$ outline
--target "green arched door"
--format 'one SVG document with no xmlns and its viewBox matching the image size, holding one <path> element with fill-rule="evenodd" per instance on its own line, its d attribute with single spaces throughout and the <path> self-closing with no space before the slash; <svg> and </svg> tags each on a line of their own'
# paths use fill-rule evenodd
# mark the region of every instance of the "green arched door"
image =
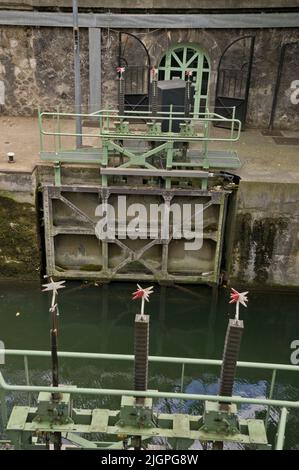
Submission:
<svg viewBox="0 0 299 470">
<path fill-rule="evenodd" d="M 209 60 L 202 50 L 196 46 L 188 44 L 183 45 L 177 45 L 170 48 L 162 58 L 158 67 L 158 74 L 159 80 L 164 80 L 181 79 L 186 80 L 186 71 L 192 71 L 192 78 L 194 89 L 194 111 L 195 115 L 200 112 L 204 112 L 208 103 L 208 94 L 210 67 Z"/>
</svg>

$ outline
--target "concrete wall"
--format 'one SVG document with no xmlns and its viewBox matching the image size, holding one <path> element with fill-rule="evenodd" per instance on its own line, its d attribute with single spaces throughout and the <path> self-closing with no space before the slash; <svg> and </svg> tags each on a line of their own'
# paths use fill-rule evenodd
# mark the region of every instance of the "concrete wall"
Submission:
<svg viewBox="0 0 299 470">
<path fill-rule="evenodd" d="M 229 276 L 232 282 L 244 283 L 246 285 L 255 285 L 259 287 L 270 286 L 276 286 L 299 287 L 299 193 L 298 184 L 255 182 L 241 181 L 237 197 L 233 234 L 233 239 L 230 257 L 231 264 Z"/>
<path fill-rule="evenodd" d="M 73 48 L 71 28 L 8 27 L 2 26 L 0 30 L 0 102 L 3 112 L 13 115 L 33 115 L 39 106 L 44 110 L 51 110 L 59 106 L 66 111 L 72 111 L 74 100 Z M 174 44 L 191 43 L 199 45 L 211 59 L 210 106 L 213 107 L 217 75 L 217 68 L 222 52 L 234 40 L 244 35 L 256 34 L 256 41 L 248 106 L 247 125 L 255 127 L 268 127 L 278 64 L 280 44 L 299 40 L 298 29 L 263 29 L 256 30 L 159 30 L 152 33 L 130 30 L 128 32 L 137 33 L 149 50 L 152 65 L 158 65 L 161 58 L 167 49 Z M 291 100 L 292 88 L 299 75 L 299 61 L 298 48 L 292 47 L 287 52 L 279 92 L 275 122 L 276 127 L 295 129 L 299 128 L 298 104 Z M 103 106 L 116 106 L 117 100 L 116 67 L 118 63 L 118 33 L 103 28 L 102 35 L 102 98 Z M 89 59 L 88 30 L 81 28 L 81 68 L 83 111 L 87 110 L 89 98 Z M 129 45 L 136 54 L 136 64 L 142 65 L 144 60 L 135 44 L 132 40 Z"/>
</svg>

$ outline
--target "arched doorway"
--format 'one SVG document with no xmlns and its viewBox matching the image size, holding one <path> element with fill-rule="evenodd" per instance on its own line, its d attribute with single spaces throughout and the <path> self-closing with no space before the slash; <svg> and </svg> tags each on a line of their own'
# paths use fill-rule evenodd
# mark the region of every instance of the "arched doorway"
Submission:
<svg viewBox="0 0 299 470">
<path fill-rule="evenodd" d="M 159 80 L 166 80 L 179 79 L 186 80 L 186 71 L 193 71 L 192 77 L 194 92 L 194 111 L 195 115 L 200 112 L 204 112 L 208 103 L 209 78 L 210 74 L 210 63 L 208 58 L 200 48 L 192 44 L 179 44 L 181 45 L 176 45 L 169 49 L 162 58 L 158 67 L 158 76 Z"/>
<path fill-rule="evenodd" d="M 135 110 L 139 111 L 148 109 L 148 104 L 150 81 L 150 75 L 151 63 L 149 53 L 145 45 L 138 37 L 131 33 L 125 32 L 119 32 L 119 40 L 118 63 L 119 66 L 124 66 L 126 70 L 125 79 L 125 110 Z"/>
<path fill-rule="evenodd" d="M 218 73 L 216 89 L 215 106 L 215 112 L 229 119 L 234 117 L 242 122 L 242 130 L 245 127 L 247 108 L 251 76 L 251 72 L 253 59 L 255 40 L 255 36 L 243 36 L 235 40 L 225 48 L 221 56 L 218 67 Z M 230 123 L 219 122 L 217 127 L 230 127 Z"/>
</svg>

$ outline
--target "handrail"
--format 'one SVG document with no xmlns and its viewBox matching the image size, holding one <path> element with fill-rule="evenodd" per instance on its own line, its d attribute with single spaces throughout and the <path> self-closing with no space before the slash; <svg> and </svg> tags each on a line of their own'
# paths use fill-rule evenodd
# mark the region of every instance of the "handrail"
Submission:
<svg viewBox="0 0 299 470">
<path fill-rule="evenodd" d="M 130 115 L 137 115 L 137 114 L 155 119 L 157 119 L 157 115 L 166 116 L 170 115 L 169 111 L 159 111 L 154 115 L 149 111 L 128 110 L 125 115 L 119 115 L 119 111 L 116 109 L 102 109 L 104 110 L 99 110 L 94 113 L 76 113 L 52 111 L 39 111 L 40 116 L 53 116 L 84 117 L 90 117 L 92 118 L 102 116 L 113 116 L 123 118 L 131 117 Z M 181 115 L 187 120 L 193 119 L 197 121 L 201 119 L 197 117 L 192 117 L 192 115 L 196 114 L 196 116 L 215 116 L 225 121 L 231 121 L 232 119 L 221 115 L 217 113 L 208 111 L 199 113 L 190 113 L 190 116 L 186 117 L 185 112 L 181 111 L 174 111 L 172 115 Z M 236 107 L 225 107 L 225 109 L 233 109 Z M 140 119 L 140 116 L 137 117 Z"/>
<path fill-rule="evenodd" d="M 137 112 L 132 115 L 121 115 L 117 114 L 117 111 L 100 111 L 96 116 L 104 118 L 113 117 L 120 119 L 133 119 L 139 120 L 143 118 L 149 118 L 153 121 L 159 120 L 162 118 L 167 117 L 171 120 L 182 120 L 199 122 L 201 121 L 205 122 L 209 121 L 210 122 L 214 121 L 217 122 L 221 121 L 234 123 L 237 124 L 241 123 L 238 119 L 234 118 L 228 118 L 212 112 L 207 113 L 203 113 L 197 114 L 203 117 L 192 117 L 190 116 L 186 117 L 185 113 L 177 111 L 170 115 L 169 112 L 159 112 L 155 115 L 143 113 L 141 115 Z M 40 112 L 39 115 L 42 119 L 43 116 L 55 117 L 68 117 L 73 118 L 78 117 L 84 118 L 92 117 L 96 117 L 92 114 L 76 113 L 44 112 Z"/>
<path fill-rule="evenodd" d="M 2 374 L 0 371 L 0 388 L 7 391 L 32 392 L 55 392 L 88 395 L 94 395 L 127 396 L 157 398 L 171 398 L 187 400 L 209 401 L 218 402 L 218 401 L 230 403 L 267 405 L 285 408 L 299 408 L 299 401 L 295 402 L 286 400 L 260 399 L 256 398 L 247 398 L 238 396 L 226 397 L 228 396 L 183 393 L 150 391 L 141 391 L 121 389 L 108 389 L 86 388 L 70 386 L 53 387 L 49 386 L 12 385 L 7 383 L 4 379 Z"/>
<path fill-rule="evenodd" d="M 60 351 L 57 355 L 62 358 L 100 359 L 109 360 L 134 361 L 134 355 L 98 353 L 74 352 Z M 154 362 L 197 365 L 204 365 L 221 366 L 222 362 L 221 360 L 208 359 L 164 356 L 149 356 L 149 362 Z M 277 369 L 275 370 L 299 372 L 299 366 L 295 365 L 256 362 L 238 361 L 237 363 L 237 367 L 244 368 L 251 368 L 269 370 Z M 33 350 L 0 349 L 0 355 L 15 356 L 51 357 L 51 351 Z"/>
<path fill-rule="evenodd" d="M 150 138 L 166 137 L 180 139 L 184 138 L 184 140 L 189 141 L 197 140 L 202 141 L 215 141 L 234 142 L 239 140 L 242 124 L 238 119 L 232 118 L 227 118 L 218 114 L 210 112 L 202 113 L 201 117 L 186 117 L 183 112 L 177 112 L 173 113 L 165 112 L 159 112 L 154 116 L 145 112 L 138 112 L 129 115 L 119 115 L 117 110 L 99 110 L 96 115 L 87 113 L 73 113 L 51 112 L 39 112 L 39 124 L 41 135 L 50 136 L 75 137 L 79 135 L 87 137 L 107 137 L 110 127 L 110 119 L 113 118 L 121 120 L 130 119 L 130 120 L 151 119 L 151 121 L 159 121 L 163 118 L 167 117 L 171 121 L 181 121 L 201 123 L 205 125 L 212 123 L 217 123 L 222 122 L 231 123 L 230 133 L 230 137 L 224 138 L 218 138 L 214 137 L 197 135 L 193 136 L 182 136 L 178 133 L 166 132 L 161 132 L 161 134 L 156 136 L 150 136 Z M 95 134 L 71 132 L 49 131 L 44 130 L 42 124 L 42 118 L 46 116 L 59 119 L 63 117 L 76 118 L 99 118 L 99 132 Z M 132 139 L 135 137 L 137 138 L 144 133 L 141 131 L 135 135 L 128 133 L 127 137 Z M 237 136 L 232 136 L 235 131 Z M 111 134 L 117 134 L 117 132 L 111 132 Z"/>
<path fill-rule="evenodd" d="M 71 385 L 56 387 L 40 385 L 41 386 L 30 385 L 28 357 L 51 357 L 50 351 L 28 350 L 0 349 L 0 354 L 5 354 L 5 356 L 24 356 L 24 361 L 26 385 L 8 384 L 5 380 L 0 370 L 0 408 L 2 424 L 5 427 L 8 421 L 8 414 L 6 400 L 5 396 L 7 392 L 22 392 L 28 394 L 28 406 L 31 406 L 31 393 L 47 392 L 50 393 L 56 392 L 63 393 L 68 393 L 72 395 L 119 396 L 146 397 L 160 399 L 173 399 L 220 402 L 227 403 L 255 405 L 261 405 L 265 406 L 267 411 L 265 421 L 266 430 L 268 425 L 270 411 L 270 407 L 276 407 L 281 409 L 280 419 L 278 423 L 275 449 L 279 450 L 283 449 L 287 421 L 288 409 L 299 409 L 299 401 L 281 400 L 273 399 L 273 394 L 277 371 L 299 372 L 299 366 L 285 364 L 261 363 L 240 361 L 236 364 L 238 368 L 247 368 L 265 370 L 272 370 L 272 376 L 269 396 L 264 398 L 254 398 L 235 396 L 230 397 L 217 395 L 186 393 L 183 392 L 184 388 L 185 365 L 200 365 L 221 366 L 222 360 L 202 359 L 182 357 L 149 356 L 149 362 L 156 363 L 181 364 L 181 380 L 179 392 L 162 392 L 153 390 L 143 391 L 120 389 L 90 388 L 80 387 Z M 135 355 L 96 353 L 86 353 L 62 351 L 57 354 L 61 358 L 72 358 L 106 360 L 116 360 L 133 362 Z"/>
</svg>

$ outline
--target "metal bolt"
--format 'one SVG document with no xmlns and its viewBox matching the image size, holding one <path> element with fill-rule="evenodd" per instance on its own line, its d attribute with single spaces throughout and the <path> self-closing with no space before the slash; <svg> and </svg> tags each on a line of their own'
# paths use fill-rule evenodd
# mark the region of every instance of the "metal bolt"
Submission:
<svg viewBox="0 0 299 470">
<path fill-rule="evenodd" d="M 14 158 L 15 156 L 14 152 L 9 152 L 7 153 L 8 161 L 9 163 L 13 163 L 15 162 Z"/>
</svg>

